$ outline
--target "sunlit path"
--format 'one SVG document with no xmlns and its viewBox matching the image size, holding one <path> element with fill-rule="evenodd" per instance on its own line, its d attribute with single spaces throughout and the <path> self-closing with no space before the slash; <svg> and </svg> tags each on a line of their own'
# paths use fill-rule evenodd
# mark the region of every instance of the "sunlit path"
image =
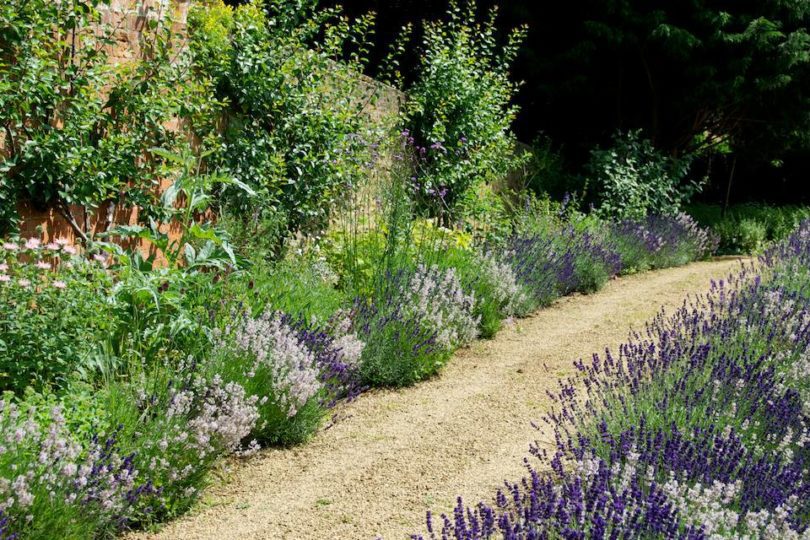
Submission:
<svg viewBox="0 0 810 540">
<path fill-rule="evenodd" d="M 344 418 L 302 447 L 286 450 L 268 450 L 245 462 L 233 462 L 233 475 L 211 488 L 196 511 L 167 526 L 160 534 L 140 536 L 165 539 L 305 539 L 406 538 L 408 533 L 421 530 L 426 510 L 449 511 L 460 493 L 469 502 L 491 496 L 504 479 L 518 479 L 522 473 L 522 460 L 531 441 L 545 438 L 529 424 L 547 410 L 546 389 L 556 388 L 556 379 L 573 372 L 572 360 L 623 342 L 631 328 L 638 328 L 662 307 L 678 307 L 687 295 L 707 291 L 710 278 L 722 278 L 739 267 L 738 260 L 726 259 L 620 278 L 595 295 L 567 297 L 499 334 L 495 340 L 477 342 L 469 349 L 460 351 L 439 378 L 398 392 L 372 392 L 337 411 Z"/>
</svg>

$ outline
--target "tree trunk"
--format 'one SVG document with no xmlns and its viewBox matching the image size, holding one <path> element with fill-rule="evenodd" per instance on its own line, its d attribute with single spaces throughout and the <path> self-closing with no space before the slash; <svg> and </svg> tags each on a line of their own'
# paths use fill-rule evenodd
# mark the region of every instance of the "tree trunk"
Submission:
<svg viewBox="0 0 810 540">
<path fill-rule="evenodd" d="M 721 218 L 725 217 L 729 207 L 731 191 L 736 168 L 737 160 L 736 154 L 733 160 L 731 170 L 729 175 L 725 197 L 724 202 L 721 213 Z"/>
</svg>

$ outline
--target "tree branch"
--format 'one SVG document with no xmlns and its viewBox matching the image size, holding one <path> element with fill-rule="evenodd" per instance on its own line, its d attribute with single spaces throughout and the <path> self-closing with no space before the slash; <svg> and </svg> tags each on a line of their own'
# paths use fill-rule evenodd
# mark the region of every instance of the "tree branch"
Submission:
<svg viewBox="0 0 810 540">
<path fill-rule="evenodd" d="M 64 200 L 60 198 L 57 206 L 57 210 L 70 226 L 76 236 L 81 239 L 82 243 L 86 246 L 89 242 L 89 239 L 87 235 L 78 224 L 73 216 L 68 204 Z"/>
</svg>

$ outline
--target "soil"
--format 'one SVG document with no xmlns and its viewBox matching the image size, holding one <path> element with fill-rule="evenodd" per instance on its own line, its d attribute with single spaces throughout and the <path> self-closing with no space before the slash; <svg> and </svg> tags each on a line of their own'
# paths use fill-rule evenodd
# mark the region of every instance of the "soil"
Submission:
<svg viewBox="0 0 810 540">
<path fill-rule="evenodd" d="M 230 472 L 217 477 L 195 510 L 156 533 L 135 535 L 131 538 L 180 539 L 401 539 L 423 531 L 426 510 L 438 514 L 451 511 L 459 494 L 469 503 L 491 499 L 504 480 L 520 480 L 530 443 L 552 446 L 551 434 L 538 421 L 550 405 L 545 391 L 558 388 L 558 379 L 574 374 L 573 361 L 615 347 L 626 339 L 630 330 L 639 328 L 663 307 L 670 310 L 681 305 L 687 296 L 706 292 L 710 278 L 720 279 L 739 268 L 740 260 L 729 258 L 615 279 L 595 295 L 565 297 L 532 317 L 514 322 L 489 341 L 481 341 L 457 353 L 439 377 L 405 390 L 370 392 L 336 410 L 338 419 L 303 446 L 289 449 L 270 449 L 246 459 L 229 461 Z"/>
</svg>

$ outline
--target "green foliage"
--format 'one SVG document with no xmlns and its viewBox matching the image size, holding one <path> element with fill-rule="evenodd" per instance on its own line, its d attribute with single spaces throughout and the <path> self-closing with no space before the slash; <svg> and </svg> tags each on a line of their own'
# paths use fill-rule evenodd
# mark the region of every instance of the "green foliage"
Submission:
<svg viewBox="0 0 810 540">
<path fill-rule="evenodd" d="M 525 188 L 538 195 L 547 195 L 557 200 L 561 200 L 566 194 L 581 191 L 583 186 L 578 185 L 578 180 L 567 172 L 561 149 L 555 148 L 552 139 L 547 136 L 538 136 L 532 144 L 529 161 L 526 165 L 527 173 Z"/>
<path fill-rule="evenodd" d="M 0 164 L 3 218 L 12 216 L 18 195 L 31 199 L 36 205 L 56 208 L 72 225 L 78 237 L 86 236 L 72 215 L 70 205 L 79 205 L 92 213 L 121 200 L 141 207 L 143 217 L 148 217 L 153 206 L 160 157 L 148 154 L 152 147 L 178 149 L 188 145 L 188 141 L 168 125 L 175 118 L 199 120 L 210 115 L 215 107 L 207 82 L 188 77 L 188 55 L 177 49 L 168 14 L 152 10 L 144 14 L 147 24 L 139 43 L 144 54 L 131 62 L 114 67 L 109 54 L 116 42 L 114 27 L 103 23 L 101 10 L 109 3 L 98 0 L 47 1 L 11 0 L 0 7 L 0 124 L 4 130 L 9 156 Z"/>
<path fill-rule="evenodd" d="M 675 159 L 665 156 L 655 149 L 649 140 L 643 139 L 639 131 L 633 131 L 615 136 L 613 146 L 608 149 L 596 149 L 592 151 L 588 169 L 595 185 L 597 202 L 597 212 L 601 217 L 640 219 L 649 214 L 672 215 L 677 214 L 681 207 L 700 188 L 699 184 L 685 180 L 689 170 L 690 160 L 686 158 Z"/>
<path fill-rule="evenodd" d="M 494 282 L 491 275 L 482 271 L 482 262 L 479 256 L 472 250 L 451 248 L 445 251 L 441 264 L 444 268 L 453 268 L 458 276 L 465 291 L 470 291 L 475 295 L 474 317 L 479 320 L 479 326 L 480 336 L 486 339 L 494 337 L 501 328 L 503 319 L 506 318 L 505 310 L 508 299 L 498 298 L 498 283 Z"/>
<path fill-rule="evenodd" d="M 260 420 L 250 434 L 250 438 L 264 445 L 285 446 L 300 444 L 306 441 L 316 432 L 327 412 L 322 402 L 323 396 L 317 395 L 309 399 L 291 415 L 282 401 L 285 396 L 276 391 L 277 377 L 284 376 L 270 365 L 257 361 L 256 355 L 231 348 L 223 347 L 216 354 L 217 358 L 212 362 L 211 371 L 226 381 L 238 383 L 249 396 L 257 396 L 257 408 Z"/>
<path fill-rule="evenodd" d="M 767 244 L 782 240 L 788 237 L 803 220 L 810 219 L 810 209 L 802 206 L 771 206 L 759 204 L 743 204 L 731 207 L 724 214 L 720 205 L 694 204 L 687 208 L 688 213 L 693 216 L 698 223 L 713 230 L 720 238 L 719 252 L 730 254 L 750 254 L 760 252 Z"/>
<path fill-rule="evenodd" d="M 366 39 L 371 30 L 373 19 L 367 16 L 350 22 L 336 9 L 316 9 L 316 2 L 252 1 L 233 10 L 218 0 L 192 10 L 189 20 L 190 41 L 197 70 L 211 77 L 219 98 L 227 103 L 226 112 L 217 128 L 224 132 L 217 139 L 217 153 L 209 158 L 209 164 L 252 188 L 259 196 L 246 198 L 242 190 L 222 189 L 221 200 L 232 216 L 240 215 L 247 227 L 261 228 L 262 221 L 269 219 L 278 227 L 282 236 L 299 230 L 318 231 L 326 225 L 332 207 L 363 173 L 369 157 L 368 143 L 364 139 L 366 122 L 361 112 L 368 94 L 359 75 L 365 63 Z"/>
<path fill-rule="evenodd" d="M 611 277 L 611 275 L 605 263 L 597 258 L 586 253 L 576 255 L 574 266 L 574 273 L 577 286 L 577 291 L 584 294 L 592 294 L 602 289 Z"/>
<path fill-rule="evenodd" d="M 363 354 L 360 370 L 363 382 L 373 387 L 406 387 L 435 375 L 446 363 L 452 355 L 452 351 L 436 348 L 427 344 L 432 337 L 433 332 L 413 320 L 406 321 L 395 319 L 382 323 L 384 316 L 372 322 L 374 330 L 365 337 L 366 347 Z"/>
<path fill-rule="evenodd" d="M 502 242 L 512 233 L 512 222 L 508 207 L 508 199 L 512 194 L 506 190 L 500 193 L 496 192 L 490 184 L 479 184 L 468 189 L 458 202 L 459 217 L 461 228 L 470 233 L 477 243 L 492 242 Z"/>
<path fill-rule="evenodd" d="M 182 266 L 190 269 L 207 268 L 223 269 L 237 264 L 236 256 L 225 232 L 208 221 L 204 221 L 205 214 L 210 210 L 212 193 L 218 188 L 231 186 L 248 196 L 256 195 L 248 186 L 236 179 L 218 174 L 203 174 L 202 161 L 210 152 L 197 156 L 189 152 L 177 154 L 158 148 L 153 148 L 149 151 L 164 158 L 176 172 L 177 176 L 161 195 L 158 219 L 152 219 L 148 227 L 137 225 L 118 226 L 100 236 L 145 240 L 154 248 L 147 260 L 141 262 L 139 253 L 131 254 L 134 264 L 151 269 L 158 255 L 163 255 L 171 268 Z M 119 258 L 126 258 L 127 254 L 116 244 L 104 246 L 118 253 Z M 174 239 L 168 232 L 173 230 L 177 234 Z"/>
<path fill-rule="evenodd" d="M 752 219 L 743 218 L 736 221 L 729 221 L 721 222 L 716 230 L 729 249 L 736 252 L 754 254 L 759 253 L 765 246 L 767 235 L 767 230 L 765 224 Z"/>
<path fill-rule="evenodd" d="M 297 319 L 325 323 L 339 310 L 349 303 L 346 294 L 335 287 L 338 277 L 325 261 L 304 258 L 271 263 L 258 261 L 216 283 L 214 290 L 198 299 L 210 309 L 216 309 L 220 319 L 216 324 L 221 326 L 230 320 L 233 308 L 240 307 L 256 317 L 269 309 L 286 313 Z"/>
<path fill-rule="evenodd" d="M 426 22 L 417 77 L 414 83 L 405 89 L 409 96 L 404 122 L 419 154 L 420 164 L 417 176 L 423 197 L 438 191 L 446 191 L 443 201 L 452 218 L 457 212 L 457 206 L 470 188 L 479 184 L 503 179 L 525 160 L 515 152 L 516 140 L 510 129 L 518 109 L 511 102 L 519 86 L 510 80 L 509 70 L 525 37 L 526 29 L 520 28 L 510 32 L 505 42 L 499 42 L 495 20 L 498 11 L 493 9 L 484 23 L 477 23 L 475 1 L 468 2 L 464 8 L 454 0 L 450 4 L 447 21 Z"/>
<path fill-rule="evenodd" d="M 112 308 L 107 302 L 112 286 L 112 281 L 100 264 L 70 257 L 67 253 L 47 251 L 40 249 L 24 249 L 22 256 L 16 243 L 7 243 L 0 250 L 0 264 L 7 270 L 0 277 L 0 392 L 9 391 L 20 393 L 29 385 L 39 390 L 50 387 L 63 388 L 73 374 L 83 369 L 110 333 L 116 331 L 115 321 L 109 317 Z M 57 265 L 60 256 L 67 264 Z"/>
</svg>

